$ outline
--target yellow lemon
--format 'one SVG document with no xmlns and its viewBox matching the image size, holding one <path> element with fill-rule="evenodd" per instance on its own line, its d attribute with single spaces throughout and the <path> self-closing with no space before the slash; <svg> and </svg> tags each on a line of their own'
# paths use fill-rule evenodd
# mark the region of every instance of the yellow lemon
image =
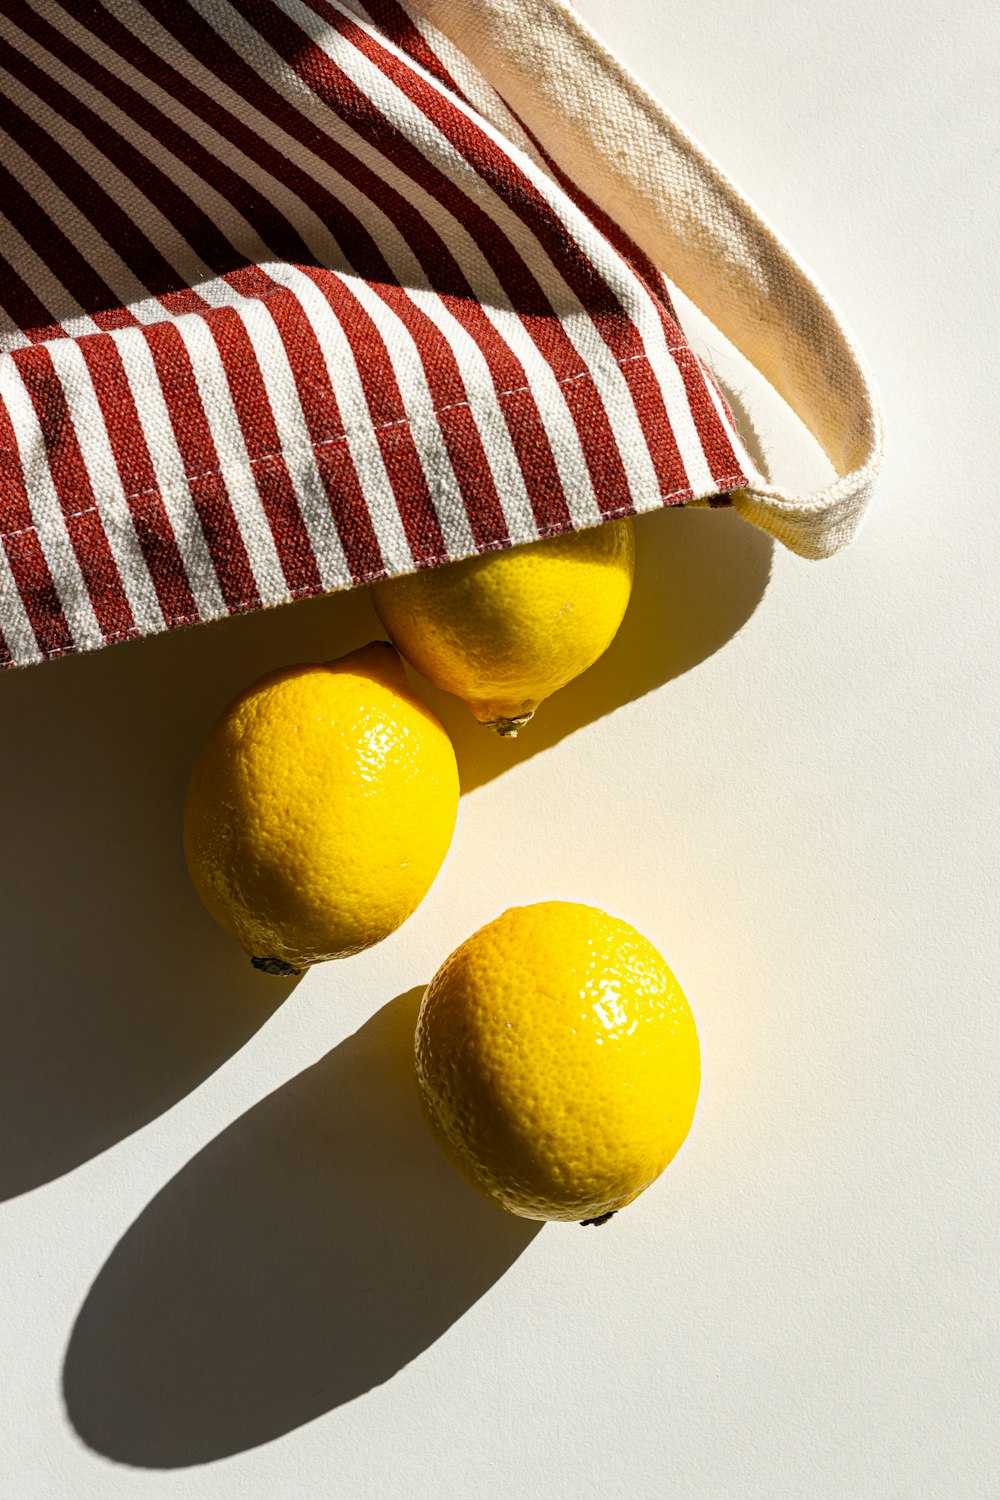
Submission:
<svg viewBox="0 0 1000 1500">
<path fill-rule="evenodd" d="M 626 923 L 588 906 L 559 901 L 512 909 L 474 934 L 444 962 L 425 993 L 416 1028 L 416 1067 L 425 1113 L 442 1150 L 471 1185 L 508 1211 L 527 1218 L 601 1222 L 643 1192 L 675 1156 L 692 1124 L 700 1083 L 700 1050 L 694 1020 L 676 978 L 652 944 Z"/>
<path fill-rule="evenodd" d="M 609 646 L 621 623 L 630 598 L 634 569 L 634 534 L 631 520 L 626 518 L 514 548 L 489 553 L 372 585 L 374 606 L 389 635 L 406 659 L 431 683 L 464 699 L 480 722 L 493 726 L 500 734 L 512 735 L 531 718 L 540 702 L 591 666 Z"/>
<path fill-rule="evenodd" d="M 257 967 L 279 975 L 367 948 L 397 929 L 425 897 L 446 855 L 456 823 L 459 786 L 454 750 L 440 723 L 412 692 L 397 652 L 385 642 L 375 642 L 332 663 L 289 666 L 253 683 L 226 708 L 208 736 L 191 774 L 184 807 L 184 842 L 189 871 L 199 896 L 213 917 L 242 943 Z"/>
</svg>

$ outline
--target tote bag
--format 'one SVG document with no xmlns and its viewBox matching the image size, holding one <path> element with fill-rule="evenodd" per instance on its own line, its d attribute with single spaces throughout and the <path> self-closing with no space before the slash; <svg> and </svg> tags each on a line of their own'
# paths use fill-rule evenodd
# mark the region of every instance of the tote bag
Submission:
<svg viewBox="0 0 1000 1500">
<path fill-rule="evenodd" d="M 563 0 L 111 0 L 0 0 L 0 664 L 12 667 L 396 575 L 667 505 L 729 505 L 803 557 L 825 557 L 851 538 L 869 497 L 884 443 L 877 399 L 862 357 L 829 300 L 774 232 Z M 796 495 L 757 474 L 718 384 L 683 336 L 665 277 L 690 297 L 776 388 L 816 436 L 838 476 L 821 494 Z"/>
</svg>

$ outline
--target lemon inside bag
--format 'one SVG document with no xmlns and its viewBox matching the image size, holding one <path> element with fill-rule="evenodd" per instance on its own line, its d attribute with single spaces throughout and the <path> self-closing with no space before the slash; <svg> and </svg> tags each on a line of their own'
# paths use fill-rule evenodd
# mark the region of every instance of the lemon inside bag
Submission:
<svg viewBox="0 0 1000 1500">
<path fill-rule="evenodd" d="M 216 8 L 46 0 L 0 8 L 11 78 L 6 123 L 12 142 L 0 251 L 8 265 L 0 339 L 0 665 L 16 666 L 390 577 L 669 505 L 727 503 L 804 557 L 826 556 L 851 538 L 870 495 L 884 447 L 878 400 L 862 356 L 829 299 L 769 226 L 562 0 L 269 1 Z M 692 351 L 675 315 L 664 273 L 730 338 L 801 417 L 837 471 L 827 489 L 803 496 L 760 478 L 712 374 Z"/>
<path fill-rule="evenodd" d="M 15 666 L 410 572 L 644 510 L 729 493 L 752 473 L 744 449 L 715 383 L 684 341 L 661 274 L 640 249 L 546 159 L 483 76 L 421 18 L 394 5 L 239 5 L 208 13 L 183 5 L 156 12 L 127 0 L 105 9 L 45 0 L 36 7 L 0 10 L 17 80 L 9 113 L 16 144 L 2 250 L 11 267 L 0 335 L 0 661 Z"/>
</svg>

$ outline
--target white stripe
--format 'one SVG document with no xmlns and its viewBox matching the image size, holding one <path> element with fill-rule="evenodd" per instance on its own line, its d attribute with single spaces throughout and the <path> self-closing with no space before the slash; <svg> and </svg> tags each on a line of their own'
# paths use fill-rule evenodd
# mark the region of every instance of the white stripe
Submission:
<svg viewBox="0 0 1000 1500">
<path fill-rule="evenodd" d="M 377 172 L 381 171 L 426 218 L 429 210 L 438 218 L 463 273 L 472 285 L 486 281 L 485 313 L 525 368 L 554 456 L 574 523 L 588 525 L 601 518 L 580 442 L 555 376 L 526 331 L 509 302 L 476 243 L 463 226 L 338 119 L 296 80 L 284 63 L 273 54 L 272 83 L 283 83 L 292 103 L 312 127 L 334 137 Z M 484 360 L 472 341 L 443 304 L 392 221 L 336 171 L 206 70 L 193 54 L 185 54 L 182 66 L 187 77 L 314 178 L 321 171 L 329 188 L 352 209 L 379 244 L 403 285 L 445 331 L 462 362 L 474 357 L 483 373 L 479 424 L 486 434 L 487 451 L 508 440 L 506 424 L 494 411 L 495 391 Z M 94 55 L 109 66 L 116 64 L 125 81 L 144 90 L 151 101 L 264 193 L 297 228 L 322 266 L 348 266 L 325 221 L 302 199 L 175 100 L 91 38 Z M 437 493 L 443 464 L 446 475 L 451 465 L 437 440 L 437 451 L 422 457 L 432 493 Z M 178 43 L 150 19 L 143 32 L 161 52 L 178 62 Z M 235 47 L 242 34 L 260 52 L 261 39 L 234 14 L 229 39 Z M 512 514 L 510 524 L 514 534 L 533 533 Z M 260 64 L 252 50 L 246 56 L 252 67 Z M 500 475 L 501 494 L 508 494 L 509 484 Z M 471 532 L 462 547 L 472 548 Z M 208 14 L 210 25 L 218 14 Z"/>
<path fill-rule="evenodd" d="M 4 138 L 4 164 L 92 267 L 121 304 L 148 296 L 148 290 L 94 226 L 91 220 L 78 208 L 40 165 L 14 141 Z M 64 123 L 43 104 L 0 67 L 0 90 L 19 100 L 23 108 L 39 125 Z M 77 131 L 71 131 L 80 141 L 76 148 L 78 161 L 95 155 L 93 149 Z M 81 177 L 85 175 L 85 167 L 79 167 Z"/>
<path fill-rule="evenodd" d="M 331 590 L 351 586 L 353 579 L 331 512 L 330 501 L 316 462 L 313 442 L 302 408 L 293 373 L 282 338 L 266 303 L 247 299 L 237 310 L 256 355 L 277 431 L 280 451 L 288 467 L 303 520 L 318 567 L 324 589 Z M 403 544 L 410 569 L 414 565 L 403 535 Z"/>
<path fill-rule="evenodd" d="M 163 629 L 164 622 L 153 583 L 136 534 L 102 412 L 89 369 L 77 341 L 60 339 L 49 343 L 48 351 L 60 380 L 102 524 L 136 624 L 144 634 Z"/>
<path fill-rule="evenodd" d="M 362 384 L 351 345 L 337 316 L 312 278 L 296 268 L 279 264 L 268 269 L 295 293 L 316 335 L 337 400 L 349 448 L 388 570 L 394 573 L 412 566 L 412 558 Z M 428 432 L 413 433 L 437 509 L 448 555 L 462 556 L 474 547 L 454 475 L 436 421 Z"/>
<path fill-rule="evenodd" d="M 52 323 L 61 327 L 72 337 L 101 331 L 89 315 L 84 312 L 77 300 L 38 255 L 9 220 L 0 211 L 0 226 L 5 242 L 5 256 L 49 313 Z M 6 138 L 0 133 L 0 152 Z M 64 310 L 64 316 L 59 316 L 60 310 Z M 78 310 L 70 313 L 69 308 Z"/>
<path fill-rule="evenodd" d="M 531 159 L 539 169 L 551 176 L 536 147 L 505 102 L 479 70 L 451 40 L 425 17 L 404 4 L 403 8 L 411 24 L 460 89 L 477 115 L 489 122 L 499 134 Z M 406 49 L 384 37 L 371 14 L 366 12 L 361 18 L 387 47 L 405 57 L 408 65 L 439 89 L 445 88 L 415 60 Z M 352 9 L 347 0 L 339 0 L 343 9 Z"/>
<path fill-rule="evenodd" d="M 0 68 L 0 85 L 55 140 L 74 157 L 80 176 L 98 183 L 174 271 L 182 286 L 194 286 L 211 274 L 196 251 L 150 199 L 83 133 Z M 122 305 L 153 303 L 156 320 L 163 320 L 164 308 L 152 298 L 150 288 L 127 264 L 90 220 L 22 148 L 14 144 L 6 159 L 7 166 L 91 264 Z"/>
<path fill-rule="evenodd" d="M 222 357 L 205 321 L 199 314 L 186 314 L 173 321 L 187 348 L 202 405 L 215 444 L 221 472 L 262 603 L 271 604 L 287 601 L 289 593 L 272 533 L 257 486 L 253 468 L 230 391 Z"/>
<path fill-rule="evenodd" d="M 154 165 L 211 220 L 245 260 L 252 263 L 269 258 L 274 252 L 261 238 L 259 232 L 235 205 L 150 131 L 33 38 L 12 28 L 18 46 L 38 67 L 46 71 Z M 165 257 L 169 260 L 168 244 L 157 231 L 169 223 L 150 198 L 129 180 L 129 184 L 135 191 L 135 209 L 128 210 Z M 125 82 L 120 57 L 112 53 L 102 60 L 96 54 L 101 50 L 91 32 L 83 32 L 83 43 L 88 54 Z M 181 259 L 188 261 L 196 252 L 177 227 L 169 224 L 174 236 L 180 237 Z M 87 158 L 98 158 L 117 172 L 107 155 L 91 143 Z M 117 190 L 117 178 L 106 182 L 103 166 L 96 176 L 108 190 Z M 187 281 L 205 295 L 203 279 L 196 277 Z M 149 81 L 143 80 L 144 88 L 134 90 L 149 99 Z M 68 34 L 77 23 L 71 22 L 61 29 Z M 163 308 L 157 304 L 159 319 L 163 318 Z M 212 296 L 221 297 L 220 288 Z"/>
<path fill-rule="evenodd" d="M 414 207 L 447 246 L 470 287 L 489 287 L 482 297 L 481 310 L 501 340 L 520 363 L 551 447 L 573 522 L 585 526 L 601 519 L 580 440 L 562 388 L 547 360 L 543 358 L 469 230 L 408 177 L 358 141 L 355 154 L 374 168 Z M 372 233 L 398 281 L 412 299 L 443 332 L 453 350 L 476 410 L 478 426 L 491 434 L 488 453 L 497 427 L 509 439 L 486 354 L 433 286 L 410 244 L 391 218 L 349 182 L 336 177 L 337 195 L 352 209 Z"/>
<path fill-rule="evenodd" d="M 12 79 L 11 95 L 18 94 L 22 108 L 76 159 L 81 177 L 85 174 L 105 190 L 175 273 L 181 286 L 200 291 L 204 282 L 212 283 L 212 295 L 217 305 L 232 305 L 236 297 L 231 288 L 217 280 L 194 248 L 153 203 L 89 138 Z M 11 141 L 5 164 L 79 250 L 116 297 L 118 305 L 127 306 L 139 321 L 148 323 L 164 321 L 165 307 L 61 188 L 15 143 Z M 248 239 L 247 259 L 268 253 L 261 239 L 243 219 Z M 203 197 L 206 185 L 190 173 L 197 199 Z M 101 114 L 111 113 L 108 102 L 98 96 L 95 106 Z M 123 117 L 130 139 L 141 133 L 135 124 Z M 10 77 L 0 69 L 0 81 Z"/>
<path fill-rule="evenodd" d="M 470 358 L 477 360 L 477 376 L 474 382 L 470 382 L 470 405 L 484 435 L 486 450 L 493 465 L 501 495 L 509 504 L 512 491 L 516 493 L 518 484 L 521 492 L 517 496 L 518 505 L 515 514 L 530 517 L 530 509 L 527 505 L 527 498 L 520 473 L 505 424 L 500 416 L 491 387 L 492 383 L 489 379 L 486 363 L 471 337 L 465 332 L 432 291 L 413 287 L 408 281 L 403 281 L 403 285 L 410 291 L 415 303 L 422 305 L 425 312 L 446 334 L 452 347 L 456 348 L 463 370 L 469 367 Z M 386 341 L 394 367 L 400 380 L 400 385 L 407 399 L 407 415 L 419 430 L 429 418 L 432 429 L 436 429 L 429 390 L 426 385 L 416 345 L 394 312 L 386 306 L 376 294 L 367 288 L 358 286 L 352 281 L 348 281 L 348 286 L 363 300 L 386 337 Z M 675 398 L 677 402 L 677 410 L 683 412 L 688 419 L 692 433 L 695 427 L 691 420 L 687 400 L 679 374 L 672 360 L 668 356 L 664 361 L 664 370 L 661 374 L 661 379 L 669 380 L 671 370 L 675 388 Z M 528 360 L 523 360 L 528 371 L 529 379 L 534 387 L 539 378 L 554 383 L 550 369 L 528 340 L 530 347 Z M 212 288 L 208 297 L 218 305 L 232 305 L 250 307 L 252 303 L 242 304 L 242 299 L 227 284 L 217 279 L 210 284 Z M 596 356 L 603 348 L 603 340 L 587 340 L 587 327 L 577 328 L 573 326 L 572 313 L 568 321 L 567 331 L 574 340 L 581 339 L 590 350 L 596 364 Z M 514 226 L 516 232 L 523 238 L 528 238 L 533 249 L 533 255 L 524 257 L 529 264 L 536 265 L 539 256 L 547 259 L 546 253 L 530 233 L 526 234 L 524 226 L 517 219 Z M 293 430 L 301 416 L 301 409 L 296 406 L 298 417 L 293 414 L 290 426 L 280 433 L 283 446 L 288 442 L 293 441 Z M 393 259 L 400 255 L 412 260 L 412 256 L 400 237 L 394 234 Z M 558 460 L 564 467 L 567 461 L 564 450 L 565 444 L 556 439 L 562 434 L 557 431 L 553 436 L 553 446 Z M 275 397 L 272 392 L 273 380 L 267 391 L 272 397 L 276 418 L 285 408 L 287 395 Z M 604 350 L 604 359 L 600 361 L 600 366 L 592 372 L 613 382 L 613 376 L 606 364 L 608 351 Z M 238 422 L 230 404 L 230 411 L 240 440 L 239 446 L 243 451 L 243 460 L 248 461 Z M 511 325 L 511 330 L 516 328 L 524 339 L 528 338 L 518 319 L 507 314 L 507 318 Z M 491 317 L 496 326 L 498 317 L 502 315 L 502 310 L 487 304 L 487 315 Z M 658 332 L 664 345 L 664 353 L 666 348 L 658 318 L 653 314 L 652 329 Z M 335 387 L 340 391 L 343 366 L 337 365 L 336 372 Z M 387 511 L 387 516 L 391 516 L 399 530 L 399 519 L 393 503 L 391 511 Z M 491 205 L 488 201 L 483 201 L 482 205 L 496 219 L 495 205 Z M 219 364 L 223 382 L 220 391 L 228 402 L 228 388 L 224 383 L 224 375 Z M 384 162 L 366 146 L 365 153 L 378 159 L 384 175 Z M 577 451 L 572 457 L 578 457 L 582 471 L 587 476 L 578 444 Z M 370 207 L 364 221 L 368 222 L 379 212 Z M 414 185 L 407 182 L 407 196 L 412 200 L 414 196 Z M 203 373 L 199 360 L 194 360 L 195 366 L 200 380 Z M 559 278 L 555 278 L 563 285 L 563 298 L 559 305 L 565 305 L 565 294 L 568 290 Z M 268 126 L 269 135 L 272 139 L 278 133 L 274 126 Z M 498 331 L 511 343 L 510 333 L 498 327 Z M 370 418 L 367 413 L 366 403 L 364 403 L 364 421 L 370 426 Z M 335 321 L 327 306 L 326 311 L 326 322 Z M 577 307 L 583 320 L 588 321 L 586 314 L 577 302 Z M 281 597 L 287 596 L 287 591 L 282 578 L 281 583 Z M 356 137 L 352 142 L 357 155 L 363 155 L 358 149 Z M 288 76 L 286 68 L 278 62 L 283 77 Z M 440 479 L 435 475 L 433 489 L 438 489 Z M 709 474 L 708 492 L 714 491 L 714 487 Z M 465 176 L 469 176 L 468 164 L 462 163 Z M 340 133 L 346 130 L 339 122 L 335 122 Z M 217 83 L 211 92 L 217 96 L 219 89 Z M 267 361 L 261 360 L 262 370 L 267 370 Z M 216 375 L 212 379 L 213 388 L 219 383 Z M 384 82 L 383 76 L 376 69 L 377 79 Z M 639 440 L 643 453 L 646 447 L 642 442 L 640 430 Z M 567 494 L 571 496 L 573 492 L 572 487 L 567 484 Z M 381 247 L 386 250 L 385 242 L 380 237 L 379 242 Z M 156 316 L 162 317 L 162 309 L 157 307 Z M 592 244 L 588 241 L 586 248 L 592 254 Z M 228 156 L 233 156 L 232 147 L 227 147 Z M 516 479 L 512 485 L 510 478 L 511 474 L 516 474 Z M 440 434 L 436 434 L 441 451 L 444 445 L 440 443 Z M 625 394 L 630 405 L 631 400 L 626 387 Z M 306 155 L 303 149 L 296 146 L 296 151 Z M 668 407 L 673 417 L 674 408 L 672 403 Z M 549 275 L 547 284 L 551 285 L 554 278 Z M 427 124 L 425 118 L 418 112 L 420 120 Z M 479 390 L 480 381 L 483 381 L 484 391 Z M 241 311 L 241 315 L 246 323 L 245 311 Z M 203 137 L 206 133 L 203 126 L 200 133 Z M 546 403 L 540 403 L 544 414 Z M 247 111 L 245 105 L 242 113 L 245 118 Z M 433 458 L 424 461 L 430 462 L 433 470 Z M 228 442 L 224 445 L 220 442 L 220 448 L 229 446 Z M 591 233 L 590 240 L 599 238 Z M 174 44 L 172 56 L 178 50 Z M 324 168 L 326 172 L 333 176 L 329 168 Z M 321 101 L 313 101 L 322 108 Z M 369 446 L 367 453 L 369 460 L 371 455 Z M 267 176 L 258 169 L 258 175 Z M 274 183 L 269 196 L 273 196 Z M 589 491 L 589 478 L 585 482 Z M 301 103 L 297 98 L 296 103 L 301 108 Z M 341 197 L 346 197 L 346 193 L 341 191 Z M 256 532 L 257 519 L 253 523 Z M 421 272 L 421 280 L 426 280 Z M 621 390 L 617 394 L 621 399 Z M 266 592 L 262 587 L 262 596 Z M 513 463 L 513 470 L 508 468 Z M 149 92 L 148 83 L 145 90 Z M 264 382 L 268 384 L 267 375 Z M 414 397 L 413 391 L 419 393 Z M 426 402 L 423 400 L 426 391 Z M 266 516 L 263 523 L 266 527 Z M 311 169 L 315 172 L 315 164 Z M 589 362 L 590 357 L 584 356 Z M 361 393 L 363 403 L 363 390 Z"/>
<path fill-rule="evenodd" d="M 85 650 L 103 644 L 103 636 L 68 532 L 67 523 L 50 470 L 43 434 L 30 396 L 13 361 L 9 359 L 0 370 L 0 399 L 5 400 L 21 457 L 25 486 L 39 542 L 47 561 L 74 642 Z"/>
<path fill-rule="evenodd" d="M 473 380 L 462 380 L 463 398 L 477 424 L 510 539 L 519 542 L 537 539 L 538 534 L 523 474 L 508 429 L 494 399 L 484 400 L 485 391 L 490 391 L 489 374 L 485 372 L 485 386 Z M 360 277 L 352 278 L 349 285 L 382 333 L 416 442 L 419 450 L 426 431 L 443 453 L 447 453 L 420 352 L 412 334 L 395 312 Z M 466 372 L 460 356 L 457 361 L 460 378 Z M 407 286 L 406 294 L 420 308 L 420 304 Z"/>
<path fill-rule="evenodd" d="M 518 162 L 553 210 L 567 225 L 580 247 L 609 282 L 628 310 L 636 299 L 643 304 L 648 316 L 632 315 L 663 390 L 668 414 L 686 471 L 697 494 L 703 485 L 709 494 L 717 489 L 693 417 L 683 380 L 670 351 L 656 302 L 643 280 L 573 202 L 502 99 L 445 36 L 421 16 L 411 15 L 410 20 L 451 72 L 453 63 L 462 71 L 454 73 L 475 108 L 516 161 L 519 152 L 530 161 L 533 171 L 529 172 L 524 162 Z M 620 283 L 623 279 L 631 295 L 622 296 Z M 473 93 L 471 85 L 478 78 L 481 86 Z M 411 65 L 422 73 L 422 69 L 411 60 Z"/>
<path fill-rule="evenodd" d="M 471 286 L 487 279 L 490 293 L 483 298 L 487 315 L 524 366 L 552 448 L 573 520 L 581 526 L 601 519 L 581 445 L 557 380 L 514 311 L 504 314 L 510 303 L 475 241 L 463 225 L 350 130 L 304 87 L 273 52 L 272 81 L 312 126 L 319 124 L 330 138 L 347 137 L 339 142 L 378 174 L 384 175 L 427 218 L 431 212 L 439 221 L 438 232 L 449 246 Z M 480 371 L 480 381 L 467 381 L 470 404 L 479 427 L 512 538 L 527 541 L 538 535 L 523 478 L 485 359 L 472 338 L 444 305 L 401 233 L 382 210 L 325 162 L 321 165 L 330 189 L 354 212 L 375 239 L 410 298 L 428 314 L 450 341 L 464 373 L 472 360 Z M 450 496 L 458 493 L 447 454 L 431 426 L 418 421 L 415 431 L 418 446 L 432 440 L 437 452 L 420 454 L 433 495 L 438 495 L 444 474 L 443 519 L 449 526 Z M 331 244 L 329 229 L 297 198 L 289 212 L 297 215 L 297 227 L 322 265 L 346 264 L 341 249 Z M 231 11 L 226 37 L 251 66 L 259 66 L 262 38 Z M 259 128 L 311 176 L 317 172 L 317 157 L 261 115 Z M 425 377 L 415 349 L 410 372 L 397 372 L 404 396 L 424 397 Z M 380 298 L 366 303 L 384 333 L 392 355 L 399 346 L 384 320 L 396 317 Z M 219 94 L 217 79 L 203 73 L 199 84 Z M 469 532 L 462 551 L 475 549 Z M 241 101 L 235 96 L 225 102 L 237 110 Z M 554 420 L 553 406 L 564 414 L 561 423 Z M 217 23 L 218 5 L 206 18 Z M 313 232 L 313 221 L 322 233 L 319 239 Z M 192 57 L 190 73 L 199 70 Z"/>
<path fill-rule="evenodd" d="M 67 15 L 65 29 L 68 36 L 150 102 L 182 130 L 260 193 L 301 233 L 300 217 L 305 213 L 331 256 L 340 253 L 323 219 L 307 202 L 208 123 Z M 117 18 L 167 63 L 181 70 L 189 82 L 250 130 L 301 166 L 313 177 L 317 177 L 317 157 L 284 134 L 265 114 L 256 110 L 250 100 L 232 90 L 208 70 L 148 13 L 132 10 Z M 251 262 L 261 258 L 254 246 L 263 245 L 257 229 L 246 220 L 224 195 L 217 193 L 196 174 L 191 174 L 199 200 L 208 199 L 239 228 L 238 244 Z M 165 146 L 153 148 L 151 136 L 135 122 L 130 122 L 130 137 L 143 152 L 159 149 L 168 170 L 175 173 L 181 165 Z M 275 258 L 274 246 L 262 248 L 263 259 Z M 343 260 L 332 262 L 348 268 Z"/>
<path fill-rule="evenodd" d="M 206 620 L 224 616 L 228 612 L 189 486 L 151 350 L 142 331 L 136 327 L 112 331 L 135 401 L 140 423 L 157 481 L 158 489 L 177 544 L 199 616 Z"/>
<path fill-rule="evenodd" d="M 371 429 L 371 416 L 356 367 L 354 353 L 337 317 L 310 277 L 281 261 L 263 267 L 306 306 L 325 357 L 367 503 L 386 566 L 392 574 L 413 569 L 413 560 L 378 441 Z M 417 345 L 399 318 L 360 276 L 343 276 L 343 285 L 362 303 L 381 333 L 402 394 L 414 442 L 430 490 L 449 555 L 461 557 L 476 549 L 458 484 L 434 410 L 434 405 Z M 321 266 L 350 268 L 329 227 L 312 210 L 304 217 L 300 198 L 291 194 L 297 226 Z M 235 48 L 258 36 L 233 12 L 227 38 Z M 517 478 L 504 476 L 507 489 L 524 492 L 523 478 L 514 460 Z M 311 153 L 304 153 L 312 176 L 317 164 Z M 521 532 L 525 522 L 512 513 L 512 524 Z M 208 23 L 218 25 L 216 5 Z M 274 136 L 274 126 L 264 122 L 268 137 Z M 528 523 L 532 526 L 530 507 L 524 494 Z M 260 63 L 251 53 L 246 60 L 255 67 Z M 286 74 L 288 70 L 276 59 L 276 66 Z M 267 178 L 273 198 L 274 178 Z"/>
<path fill-rule="evenodd" d="M 432 165 L 437 167 L 493 220 L 534 275 L 558 315 L 571 343 L 588 371 L 616 433 L 627 470 L 633 467 L 634 488 L 657 495 L 660 488 L 627 382 L 589 316 L 537 238 L 466 161 L 422 111 L 361 54 L 295 0 L 275 0 L 315 40 L 354 83 Z M 448 244 L 457 221 L 439 205 L 427 215 Z M 491 271 L 486 285 L 472 281 L 472 290 L 489 309 L 491 285 L 497 280 Z M 304 113 L 303 84 L 298 83 L 297 104 Z M 355 155 L 364 156 L 363 142 L 352 138 Z M 386 176 L 384 157 L 378 155 L 377 170 Z M 321 99 L 309 94 L 313 107 L 324 110 Z M 495 143 L 510 155 L 508 144 L 499 138 Z M 485 121 L 474 121 L 487 132 Z M 376 35 L 378 42 L 386 45 L 384 37 Z M 592 519 L 601 519 L 599 509 Z"/>
<path fill-rule="evenodd" d="M 592 320 L 535 235 L 491 189 L 431 121 L 408 97 L 367 59 L 296 0 L 275 0 L 282 10 L 296 21 L 430 163 L 439 169 L 490 217 L 530 268 L 559 317 L 576 352 L 583 361 L 615 428 L 633 491 L 659 494 L 659 485 L 627 382 Z M 465 109 L 464 113 L 510 155 L 510 146 Z M 522 165 L 535 177 L 541 176 L 528 162 Z M 485 304 L 484 290 L 473 285 L 473 289 Z M 589 237 L 596 247 L 600 238 L 590 229 Z M 376 41 L 386 46 L 385 39 L 376 33 Z"/>
<path fill-rule="evenodd" d="M 620 305 L 637 323 L 653 368 L 664 388 L 668 414 L 686 472 L 696 494 L 714 494 L 716 488 L 691 412 L 681 374 L 668 350 L 662 324 L 650 293 L 627 264 L 548 174 L 491 125 L 456 99 L 453 104 L 520 167 L 612 290 Z M 475 200 L 497 223 L 538 275 L 540 261 L 551 268 L 551 275 L 539 276 L 554 308 L 572 302 L 562 321 L 579 354 L 588 366 L 610 417 L 625 423 L 621 444 L 623 460 L 635 462 L 635 478 L 641 491 L 660 489 L 635 406 L 621 370 L 607 364 L 608 351 L 592 320 L 547 255 L 546 250 L 502 199 L 482 184 Z M 314 39 L 397 126 L 404 126 L 411 143 L 467 191 L 463 180 L 472 169 L 422 111 L 356 49 L 331 51 L 332 36 L 298 0 L 276 0 Z M 377 31 L 358 24 L 423 77 L 427 74 Z M 636 301 L 646 304 L 647 317 L 636 316 Z M 433 142 L 433 155 L 427 150 L 427 141 Z M 533 257 L 526 241 L 536 246 Z"/>
<path fill-rule="evenodd" d="M 766 484 L 767 480 L 752 462 L 752 456 L 747 452 L 741 435 L 734 429 L 732 417 L 726 409 L 725 404 L 714 379 L 703 372 L 700 360 L 697 366 L 713 404 L 733 448 L 736 459 L 748 481 Z"/>
<path fill-rule="evenodd" d="M 0 354 L 8 353 L 17 348 L 29 347 L 32 342 L 21 329 L 14 319 L 4 308 L 0 305 Z M 0 225 L 2 225 L 2 216 L 0 216 Z"/>
<path fill-rule="evenodd" d="M 6 642 L 14 662 L 18 667 L 42 660 L 43 656 L 22 601 L 10 564 L 5 547 L 0 542 L 0 620 Z"/>
<path fill-rule="evenodd" d="M 367 310 L 382 335 L 417 450 L 428 478 L 433 480 L 432 495 L 440 495 L 441 523 L 456 526 L 450 515 L 452 497 L 462 509 L 454 514 L 459 522 L 453 542 L 467 550 L 474 550 L 474 538 L 464 517 L 466 510 L 450 458 L 417 343 L 400 318 L 360 277 L 342 278 L 348 289 Z M 463 404 L 467 404 L 478 426 L 511 540 L 522 541 L 536 539 L 538 534 L 522 472 L 509 433 L 494 400 L 489 411 L 474 382 L 463 383 Z M 446 533 L 449 555 L 456 555 Z"/>
<path fill-rule="evenodd" d="M 470 288 L 478 290 L 482 313 L 525 371 L 525 377 L 553 452 L 570 513 L 576 524 L 587 525 L 601 518 L 579 436 L 562 387 L 550 364 L 540 353 L 476 241 L 466 227 L 416 183 L 386 161 L 369 160 L 393 187 L 402 194 L 445 242 Z M 375 220 L 373 232 L 393 271 L 412 299 L 442 328 L 454 350 L 468 387 L 487 405 L 487 419 L 498 398 L 486 356 L 433 287 L 416 256 L 390 218 L 346 182 L 340 195 L 357 207 L 360 218 Z M 361 143 L 356 153 L 362 160 L 376 155 Z M 473 364 L 480 370 L 478 381 L 472 377 Z"/>
</svg>

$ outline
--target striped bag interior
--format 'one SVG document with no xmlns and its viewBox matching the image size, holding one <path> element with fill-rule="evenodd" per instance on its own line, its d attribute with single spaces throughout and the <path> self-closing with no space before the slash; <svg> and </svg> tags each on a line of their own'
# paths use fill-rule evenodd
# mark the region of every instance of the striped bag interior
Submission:
<svg viewBox="0 0 1000 1500">
<path fill-rule="evenodd" d="M 394 0 L 200 0 L 0 0 L 0 664 L 18 665 L 347 587 L 664 505 L 722 498 L 745 483 L 752 467 L 713 377 L 685 342 L 661 271 L 555 167 L 503 100 L 459 51 Z"/>
</svg>

